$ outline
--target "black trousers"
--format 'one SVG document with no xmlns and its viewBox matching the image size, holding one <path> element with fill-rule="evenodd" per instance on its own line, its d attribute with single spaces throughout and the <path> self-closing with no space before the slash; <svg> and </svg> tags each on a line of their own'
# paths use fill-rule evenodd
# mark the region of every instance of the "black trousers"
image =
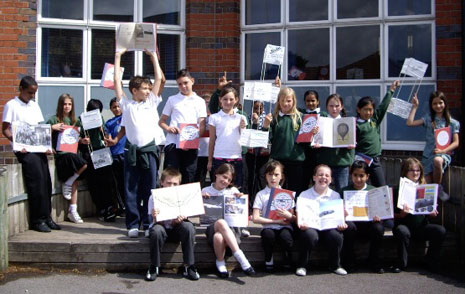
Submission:
<svg viewBox="0 0 465 294">
<path fill-rule="evenodd" d="M 408 263 L 408 248 L 410 244 L 410 239 L 412 238 L 429 241 L 429 245 L 426 257 L 427 263 L 431 266 L 437 266 L 440 260 L 441 247 L 446 235 L 446 231 L 443 226 L 435 224 L 425 224 L 416 229 L 412 229 L 405 225 L 399 224 L 393 230 L 393 234 L 397 242 L 398 264 L 401 268 L 405 268 Z"/>
<path fill-rule="evenodd" d="M 188 266 L 195 264 L 194 254 L 195 240 L 195 229 L 192 223 L 188 221 L 184 221 L 170 229 L 165 229 L 165 227 L 159 224 L 154 225 L 150 230 L 150 251 L 151 265 L 158 267 L 160 267 L 161 261 L 161 251 L 165 243 L 168 239 L 175 242 L 181 242 L 182 249 L 183 255 L 183 262 Z"/>
<path fill-rule="evenodd" d="M 378 157 L 374 158 L 373 157 L 373 161 L 369 168 L 370 174 L 370 181 L 372 185 L 376 187 L 380 187 L 386 185 L 386 182 L 383 169 L 380 162 Z"/>
<path fill-rule="evenodd" d="M 312 249 L 316 246 L 320 239 L 323 241 L 328 251 L 329 263 L 330 269 L 334 270 L 340 267 L 340 260 L 341 252 L 344 240 L 343 233 L 336 229 L 332 229 L 321 231 L 311 228 L 299 231 L 299 254 L 298 267 L 306 267 L 308 263 L 308 259 L 311 253 Z"/>
<path fill-rule="evenodd" d="M 264 172 L 264 166 L 269 160 L 269 155 L 259 155 L 255 150 L 258 148 L 254 148 L 254 153 L 247 152 L 245 158 L 246 158 L 247 174 L 247 190 L 249 197 L 249 207 L 252 212 L 252 207 L 254 202 L 255 196 L 258 192 L 266 187 L 266 182 Z"/>
<path fill-rule="evenodd" d="M 288 228 L 274 229 L 266 228 L 261 231 L 261 236 L 262 246 L 264 250 L 265 256 L 265 261 L 270 261 L 272 257 L 274 246 L 278 241 L 284 249 L 286 254 L 290 259 L 291 255 L 291 250 L 294 243 L 293 235 L 292 234 L 292 230 Z"/>
<path fill-rule="evenodd" d="M 31 225 L 37 224 L 45 221 L 50 218 L 51 208 L 51 200 L 52 186 L 47 156 L 43 153 L 27 153 L 15 152 L 15 154 L 22 166 L 22 171 L 28 197 L 28 201 L 30 220 Z"/>
<path fill-rule="evenodd" d="M 195 175 L 197 167 L 197 158 L 198 150 L 191 149 L 187 150 L 177 149 L 175 144 L 169 144 L 164 147 L 165 159 L 164 164 L 164 168 L 171 166 L 175 168 L 179 169 L 182 175 L 182 184 L 191 183 L 195 181 Z"/>
<path fill-rule="evenodd" d="M 283 188 L 296 192 L 296 196 L 306 189 L 304 183 L 304 175 L 307 171 L 303 171 L 303 162 L 293 161 L 280 161 L 284 166 L 284 171 L 285 179 L 284 183 Z"/>
</svg>

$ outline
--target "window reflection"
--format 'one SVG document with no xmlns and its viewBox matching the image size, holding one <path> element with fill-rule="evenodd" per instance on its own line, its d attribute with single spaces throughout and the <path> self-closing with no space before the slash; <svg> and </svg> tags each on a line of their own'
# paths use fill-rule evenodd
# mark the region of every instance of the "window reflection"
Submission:
<svg viewBox="0 0 465 294">
<path fill-rule="evenodd" d="M 372 17 L 379 17 L 379 0 L 337 0 L 337 19 L 351 18 Z"/>
<path fill-rule="evenodd" d="M 432 47 L 432 39 L 431 24 L 424 24 L 420 25 L 394 25 L 389 27 L 389 77 L 398 77 L 401 69 L 404 62 L 405 58 L 412 57 L 429 65 L 425 74 L 426 77 L 431 77 Z"/>
<path fill-rule="evenodd" d="M 42 30 L 42 51 L 41 74 L 42 77 L 82 77 L 82 62 L 83 30 L 58 29 L 44 28 Z"/>
<path fill-rule="evenodd" d="M 290 30 L 288 36 L 288 80 L 329 80 L 329 65 L 330 53 L 329 32 L 329 28 L 324 28 L 322 29 L 300 30 Z"/>
<path fill-rule="evenodd" d="M 245 80 L 259 80 L 261 77 L 263 56 L 265 48 L 267 44 L 277 45 L 281 45 L 280 38 L 280 32 L 271 32 L 267 33 L 262 33 L 246 34 L 245 39 Z M 270 79 L 274 80 L 278 73 L 278 65 L 266 65 L 264 69 L 264 79 Z"/>
<path fill-rule="evenodd" d="M 180 0 L 160 1 L 144 0 L 143 5 L 143 22 L 150 22 L 166 24 L 179 25 L 180 23 Z"/>
<path fill-rule="evenodd" d="M 133 22 L 134 18 L 134 4 L 133 0 L 93 0 L 93 20 L 105 21 L 126 22 Z"/>
<path fill-rule="evenodd" d="M 305 99 L 304 95 L 306 91 L 311 90 L 316 91 L 318 94 L 320 102 L 320 108 L 325 110 L 325 106 L 326 100 L 330 93 L 330 88 L 326 86 L 309 86 L 303 87 L 291 86 L 294 90 L 295 91 L 298 103 L 297 102 L 299 110 L 300 109 L 304 109 L 306 108 L 305 103 Z"/>
<path fill-rule="evenodd" d="M 56 111 L 58 99 L 61 94 L 66 93 L 71 94 L 74 99 L 76 116 L 79 116 L 84 110 L 84 86 L 53 86 L 41 85 L 38 90 L 37 96 L 41 110 L 46 121 L 47 119 L 56 114 Z"/>
<path fill-rule="evenodd" d="M 336 33 L 336 53 L 337 79 L 380 79 L 380 50 L 379 45 L 380 31 L 379 26 L 358 26 L 356 27 L 338 27 Z"/>
<path fill-rule="evenodd" d="M 281 20 L 281 0 L 246 0 L 245 6 L 246 6 L 245 10 L 246 14 L 245 21 L 246 25 L 258 24 L 273 23 L 279 23 Z"/>
<path fill-rule="evenodd" d="M 160 54 L 160 65 L 164 73 L 167 80 L 174 80 L 176 73 L 180 68 L 179 58 L 180 58 L 180 35 L 158 34 L 157 37 L 158 50 Z M 148 75 L 153 79 L 154 75 L 153 65 L 149 57 L 144 53 L 143 60 L 143 69 L 144 75 Z"/>
<path fill-rule="evenodd" d="M 328 0 L 289 0 L 289 20 L 292 22 L 308 21 L 312 21 L 327 20 L 328 18 Z"/>
<path fill-rule="evenodd" d="M 336 93 L 340 94 L 343 98 L 344 103 L 344 107 L 346 111 L 347 116 L 352 116 L 356 117 L 357 115 L 356 106 L 359 100 L 363 97 L 368 96 L 372 97 L 375 101 L 376 106 L 378 106 L 380 102 L 380 86 L 337 86 L 336 89 Z M 322 109 L 326 110 L 325 103 L 323 104 Z"/>
<path fill-rule="evenodd" d="M 388 15 L 391 16 L 414 15 L 431 14 L 431 0 L 388 0 Z"/>
<path fill-rule="evenodd" d="M 41 11 L 42 17 L 49 18 L 67 19 L 82 20 L 83 18 L 83 0 L 42 0 L 42 7 Z M 74 9 L 70 9 L 71 6 Z"/>
</svg>

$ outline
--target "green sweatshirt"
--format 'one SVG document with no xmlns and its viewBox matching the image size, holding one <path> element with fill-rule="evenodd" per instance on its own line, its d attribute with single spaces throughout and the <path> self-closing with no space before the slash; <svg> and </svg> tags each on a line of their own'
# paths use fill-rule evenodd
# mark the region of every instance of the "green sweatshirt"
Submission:
<svg viewBox="0 0 465 294">
<path fill-rule="evenodd" d="M 52 148 L 56 150 L 59 132 L 55 131 L 52 130 Z M 46 124 L 48 124 L 52 125 L 60 123 L 59 118 L 55 115 L 51 117 L 50 117 Z M 65 117 L 63 121 L 64 125 L 73 125 L 70 118 L 66 117 Z M 55 158 L 59 158 L 62 154 L 68 153 L 69 152 L 56 151 Z M 82 129 L 82 125 L 80 119 L 78 118 L 74 125 Z"/>
<path fill-rule="evenodd" d="M 367 155 L 371 157 L 376 157 L 381 155 L 381 145 L 380 126 L 383 119 L 387 111 L 390 102 L 393 95 L 393 93 L 390 89 L 386 94 L 382 102 L 375 111 L 373 117 L 369 121 L 365 121 L 361 122 L 357 119 L 356 132 L 357 144 L 356 148 L 356 152 L 361 153 Z"/>
<path fill-rule="evenodd" d="M 287 115 L 282 116 L 278 116 L 278 119 L 273 121 L 270 126 L 270 140 L 272 145 L 271 150 L 270 157 L 277 160 L 290 161 L 305 161 L 305 155 L 304 151 L 303 144 L 296 144 L 296 137 L 301 125 L 301 120 L 296 128 L 294 128 L 291 116 Z"/>
</svg>

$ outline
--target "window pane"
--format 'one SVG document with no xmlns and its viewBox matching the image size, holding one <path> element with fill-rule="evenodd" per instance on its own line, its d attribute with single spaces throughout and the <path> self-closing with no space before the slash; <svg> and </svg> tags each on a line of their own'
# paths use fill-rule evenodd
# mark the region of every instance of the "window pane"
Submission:
<svg viewBox="0 0 465 294">
<path fill-rule="evenodd" d="M 351 1 L 343 0 L 337 0 L 337 19 L 351 18 L 372 17 L 378 17 L 379 13 L 379 0 L 349 0 Z"/>
<path fill-rule="evenodd" d="M 91 64 L 91 79 L 101 79 L 104 66 L 105 63 L 114 63 L 115 41 L 115 30 L 104 30 L 92 29 L 92 41 Z M 127 52 L 122 56 L 121 65 L 125 69 L 123 75 L 123 79 L 127 80 L 134 76 L 134 53 L 133 51 Z"/>
<path fill-rule="evenodd" d="M 328 20 L 328 0 L 289 0 L 289 20 L 292 22 L 309 21 Z"/>
<path fill-rule="evenodd" d="M 318 94 L 320 102 L 320 108 L 325 110 L 325 106 L 326 100 L 330 93 L 330 89 L 329 87 L 319 86 L 309 86 L 301 87 L 291 86 L 294 90 L 295 91 L 298 103 L 297 102 L 299 110 L 300 109 L 304 109 L 306 108 L 304 99 L 305 99 L 304 95 L 306 91 L 311 90 L 316 91 Z"/>
<path fill-rule="evenodd" d="M 388 15 L 391 16 L 414 15 L 431 14 L 431 0 L 388 0 Z"/>
<path fill-rule="evenodd" d="M 160 55 L 160 64 L 163 71 L 167 80 L 174 80 L 176 73 L 180 68 L 180 35 L 159 34 L 157 35 L 158 41 L 158 47 Z M 143 56 L 143 69 L 144 75 L 149 75 L 152 79 L 154 76 L 153 66 L 149 56 L 145 54 Z"/>
<path fill-rule="evenodd" d="M 45 86 L 39 85 L 37 97 L 38 97 L 39 105 L 43 114 L 45 120 L 48 120 L 51 116 L 56 115 L 56 110 L 59 96 L 62 94 L 67 93 L 73 96 L 75 104 L 75 112 L 78 117 L 84 110 L 84 105 L 85 101 L 84 96 L 84 86 L 66 86 L 62 85 L 58 86 Z"/>
<path fill-rule="evenodd" d="M 273 23 L 277 23 L 281 22 L 281 0 L 247 0 L 245 4 L 246 8 L 246 15 L 245 19 L 246 25 L 258 24 Z"/>
<path fill-rule="evenodd" d="M 83 20 L 83 0 L 42 0 L 42 17 L 49 18 L 70 19 Z"/>
<path fill-rule="evenodd" d="M 387 113 L 387 140 L 400 141 L 420 141 L 420 142 L 425 140 L 425 129 L 422 127 L 410 127 L 406 126 L 406 120 L 397 116 Z M 416 119 L 422 118 L 429 110 L 428 106 L 430 93 L 434 91 L 434 85 L 422 85 L 418 92 L 418 96 L 420 104 L 417 110 L 415 118 Z M 412 85 L 402 85 L 401 91 L 395 93 L 400 99 L 407 100 L 409 96 L 412 89 Z M 385 89 L 388 90 L 389 86 Z"/>
<path fill-rule="evenodd" d="M 356 26 L 354 27 L 341 27 L 337 28 L 336 49 L 336 53 L 337 79 L 380 79 L 380 50 L 379 46 L 380 32 L 379 26 Z"/>
<path fill-rule="evenodd" d="M 329 28 L 324 28 L 320 29 L 298 30 L 290 30 L 288 34 L 288 67 L 289 71 L 288 76 L 288 80 L 329 80 L 330 47 L 329 34 Z"/>
<path fill-rule="evenodd" d="M 134 22 L 134 4 L 133 0 L 93 0 L 93 20 L 105 21 L 126 22 Z"/>
<path fill-rule="evenodd" d="M 151 22 L 164 24 L 179 25 L 180 23 L 180 15 L 181 7 L 180 0 L 160 1 L 144 0 L 143 5 L 143 22 Z"/>
<path fill-rule="evenodd" d="M 41 77 L 82 77 L 82 64 L 83 30 L 58 29 L 44 28 L 42 30 L 42 59 Z"/>
<path fill-rule="evenodd" d="M 361 97 L 370 96 L 375 100 L 376 106 L 378 106 L 380 102 L 380 86 L 337 86 L 336 89 L 336 93 L 340 94 L 343 98 L 344 103 L 344 107 L 346 111 L 347 116 L 352 116 L 357 117 L 356 106 Z M 324 103 L 322 109 L 323 110 L 327 111 Z"/>
<path fill-rule="evenodd" d="M 264 50 L 267 44 L 280 45 L 280 32 L 270 32 L 268 33 L 262 33 L 246 34 L 245 39 L 245 80 L 257 80 L 261 79 L 262 64 L 263 58 Z M 278 65 L 266 65 L 265 72 L 265 79 L 275 79 L 278 73 Z"/>
<path fill-rule="evenodd" d="M 419 25 L 394 25 L 389 27 L 389 77 L 398 77 L 405 58 L 412 57 L 429 65 L 425 74 L 426 77 L 431 77 L 432 53 L 432 39 L 431 24 L 423 24 Z"/>
<path fill-rule="evenodd" d="M 112 90 L 97 86 L 92 86 L 91 89 L 91 97 L 89 98 L 96 99 L 97 99 L 101 101 L 103 105 L 103 108 L 102 115 L 105 121 L 106 121 L 114 116 L 111 111 L 109 105 L 111 99 L 115 97 L 115 92 Z M 130 92 L 128 88 L 123 89 L 127 97 L 131 97 Z"/>
</svg>

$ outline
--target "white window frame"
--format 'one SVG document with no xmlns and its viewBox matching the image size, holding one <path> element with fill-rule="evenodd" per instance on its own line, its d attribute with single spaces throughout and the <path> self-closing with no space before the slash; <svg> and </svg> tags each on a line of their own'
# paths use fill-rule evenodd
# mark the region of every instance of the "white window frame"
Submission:
<svg viewBox="0 0 465 294">
<path fill-rule="evenodd" d="M 392 20 L 401 20 L 417 18 L 420 19 L 434 19 L 435 17 L 435 0 L 430 0 L 431 6 L 431 14 L 425 14 L 411 15 L 393 16 L 389 16 L 388 7 L 388 1 L 390 0 L 385 0 L 384 3 L 384 19 L 391 21 Z"/>
<path fill-rule="evenodd" d="M 338 18 L 337 10 L 338 6 L 338 0 L 333 0 L 333 9 L 334 23 L 340 23 L 347 22 L 351 23 L 355 21 L 370 22 L 376 21 L 380 21 L 382 19 L 383 11 L 382 0 L 378 0 L 378 16 L 374 17 L 353 18 Z M 349 2 L 346 0 L 339 0 L 341 1 L 345 1 Z"/>
</svg>

